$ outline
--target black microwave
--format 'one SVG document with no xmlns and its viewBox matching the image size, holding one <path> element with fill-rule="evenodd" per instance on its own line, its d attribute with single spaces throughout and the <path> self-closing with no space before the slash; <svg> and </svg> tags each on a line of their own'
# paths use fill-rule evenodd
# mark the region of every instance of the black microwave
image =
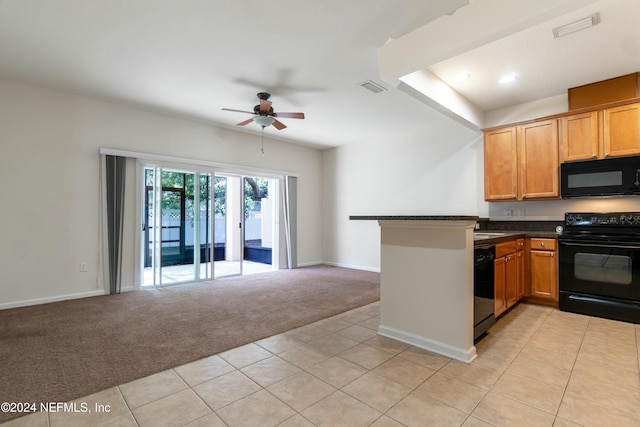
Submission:
<svg viewBox="0 0 640 427">
<path fill-rule="evenodd" d="M 565 163 L 561 164 L 561 194 L 563 198 L 599 196 L 634 195 L 640 194 L 640 156 L 634 156 L 599 160 L 595 160 Z"/>
</svg>

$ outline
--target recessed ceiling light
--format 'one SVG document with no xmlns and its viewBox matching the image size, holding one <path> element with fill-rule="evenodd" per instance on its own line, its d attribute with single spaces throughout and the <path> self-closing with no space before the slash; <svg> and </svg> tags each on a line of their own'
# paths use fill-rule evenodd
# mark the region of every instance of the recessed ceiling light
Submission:
<svg viewBox="0 0 640 427">
<path fill-rule="evenodd" d="M 558 38 L 596 25 L 599 23 L 599 15 L 600 14 L 596 13 L 588 17 L 575 22 L 558 27 L 553 29 L 554 38 Z"/>
<path fill-rule="evenodd" d="M 453 82 L 459 83 L 468 80 L 470 77 L 471 76 L 467 73 L 460 73 L 453 77 Z"/>
<path fill-rule="evenodd" d="M 518 77 L 518 75 L 514 73 L 510 73 L 510 74 L 505 75 L 499 79 L 499 83 L 504 84 L 510 83 L 515 81 Z"/>
</svg>

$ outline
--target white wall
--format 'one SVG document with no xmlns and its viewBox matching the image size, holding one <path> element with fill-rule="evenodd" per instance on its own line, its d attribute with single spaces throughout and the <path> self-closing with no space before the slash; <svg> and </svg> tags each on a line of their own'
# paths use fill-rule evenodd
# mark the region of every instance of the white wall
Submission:
<svg viewBox="0 0 640 427">
<path fill-rule="evenodd" d="M 380 267 L 380 230 L 376 221 L 349 220 L 350 215 L 487 215 L 487 205 L 483 199 L 482 162 L 482 134 L 471 130 L 434 111 L 435 116 L 424 119 L 435 119 L 431 132 L 415 140 L 397 140 L 375 145 L 367 141 L 323 151 L 323 164 L 324 260 L 332 264 L 377 271 Z"/>
<path fill-rule="evenodd" d="M 555 96 L 501 109 L 487 112 L 485 115 L 485 128 L 497 126 L 509 125 L 516 122 L 525 121 L 556 114 L 560 114 L 568 111 L 568 97 L 566 93 L 561 95 Z"/>
<path fill-rule="evenodd" d="M 206 124 L 8 80 L 0 78 L 0 193 L 2 204 L 0 219 L 2 234 L 0 241 L 0 308 L 66 298 L 103 293 L 99 269 L 99 168 L 100 164 L 99 147 L 105 147 L 299 173 L 298 258 L 302 265 L 322 261 L 321 199 L 321 151 L 274 140 L 265 140 L 266 156 L 260 154 L 259 136 L 219 128 Z M 125 261 L 125 280 L 132 280 L 133 259 Z M 125 232 L 125 246 L 133 248 L 131 229 Z M 79 272 L 80 262 L 87 262 L 87 272 Z M 134 257 L 132 249 L 127 249 L 127 257 Z"/>
<path fill-rule="evenodd" d="M 323 173 L 324 177 L 323 198 L 324 262 L 342 266 L 380 271 L 380 230 L 376 221 L 356 221 L 348 219 L 350 215 L 444 215 L 448 214 L 475 215 L 485 218 L 504 219 L 509 211 L 516 220 L 562 220 L 565 212 L 640 211 L 640 197 L 631 197 L 488 203 L 484 201 L 484 177 L 482 132 L 474 132 L 440 114 L 430 132 L 417 140 L 396 140 L 377 145 L 365 141 L 329 150 L 323 151 Z M 563 95 L 487 113 L 487 121 L 494 126 L 560 113 L 566 111 L 566 96 Z"/>
</svg>

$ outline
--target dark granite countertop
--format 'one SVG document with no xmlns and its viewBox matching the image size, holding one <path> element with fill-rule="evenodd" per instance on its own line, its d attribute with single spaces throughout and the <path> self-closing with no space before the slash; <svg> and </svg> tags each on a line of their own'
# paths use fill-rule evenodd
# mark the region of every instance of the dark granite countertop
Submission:
<svg viewBox="0 0 640 427">
<path fill-rule="evenodd" d="M 546 238 L 555 239 L 559 235 L 555 232 L 535 230 L 490 230 L 479 230 L 475 232 L 474 242 L 476 245 L 495 244 L 519 238 Z M 490 236 L 491 233 L 497 233 L 497 234 Z"/>
<path fill-rule="evenodd" d="M 414 221 L 418 220 L 437 221 L 458 221 L 462 220 L 469 221 L 476 221 L 480 218 L 478 216 L 450 215 L 380 215 L 362 216 L 354 215 L 349 217 L 350 220 L 399 220 Z"/>
<path fill-rule="evenodd" d="M 351 220 L 380 220 L 403 221 L 478 221 L 479 229 L 475 230 L 474 235 L 474 241 L 476 245 L 493 244 L 511 240 L 515 238 L 548 238 L 555 239 L 558 235 L 555 230 L 556 226 L 564 224 L 559 220 L 532 220 L 525 218 L 518 220 L 503 221 L 466 215 L 353 215 L 348 218 Z"/>
</svg>

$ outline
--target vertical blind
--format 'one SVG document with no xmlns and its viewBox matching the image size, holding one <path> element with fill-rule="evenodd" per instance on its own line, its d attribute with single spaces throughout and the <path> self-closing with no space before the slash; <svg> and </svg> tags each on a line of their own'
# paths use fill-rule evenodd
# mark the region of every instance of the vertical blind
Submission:
<svg viewBox="0 0 640 427">
<path fill-rule="evenodd" d="M 293 176 L 285 176 L 284 181 L 284 192 L 283 203 L 284 223 L 286 244 L 287 256 L 287 265 L 289 269 L 297 268 L 297 189 L 297 178 Z"/>
<path fill-rule="evenodd" d="M 107 155 L 104 158 L 104 166 L 105 176 L 103 177 L 107 218 L 106 243 L 107 247 L 105 264 L 107 267 L 105 270 L 105 281 L 109 284 L 110 294 L 117 294 L 121 292 L 122 278 L 122 255 L 125 189 L 126 167 L 126 157 Z"/>
</svg>

